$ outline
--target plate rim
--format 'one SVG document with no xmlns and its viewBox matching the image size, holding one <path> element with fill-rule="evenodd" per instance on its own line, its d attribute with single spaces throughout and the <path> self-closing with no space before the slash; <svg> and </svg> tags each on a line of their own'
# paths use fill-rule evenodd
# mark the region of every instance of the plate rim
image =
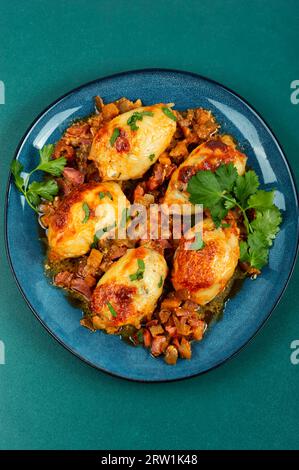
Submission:
<svg viewBox="0 0 299 470">
<path fill-rule="evenodd" d="M 245 343 L 225 359 L 204 371 L 191 374 L 184 377 L 156 379 L 142 379 L 129 377 L 120 373 L 114 372 L 97 365 L 87 359 L 69 346 L 58 336 L 52 331 L 31 304 L 24 291 L 18 279 L 12 262 L 8 240 L 8 210 L 10 189 L 12 182 L 11 164 L 10 163 L 5 193 L 4 216 L 4 243 L 7 260 L 15 282 L 25 302 L 36 318 L 50 335 L 62 346 L 73 355 L 91 367 L 110 376 L 119 378 L 127 381 L 148 384 L 178 382 L 200 376 L 218 368 L 232 359 L 251 343 L 255 337 L 265 325 L 282 298 L 287 288 L 295 268 L 299 250 L 298 191 L 294 174 L 285 152 L 274 132 L 268 123 L 256 109 L 242 96 L 227 86 L 213 79 L 197 73 L 178 69 L 166 68 L 143 68 L 115 73 L 92 80 L 78 86 L 65 93 L 52 102 L 42 110 L 26 129 L 17 146 L 11 162 L 17 157 L 24 142 L 31 130 L 46 113 L 64 99 L 69 96 L 80 91 L 84 88 L 102 81 L 130 75 L 146 73 L 170 73 L 183 75 L 206 81 L 224 90 L 237 98 L 251 111 L 266 128 L 275 143 L 280 151 L 283 160 L 289 174 L 292 185 L 293 193 L 297 207 L 297 241 L 291 267 L 286 280 L 278 297 L 274 305 L 258 328 Z"/>
</svg>

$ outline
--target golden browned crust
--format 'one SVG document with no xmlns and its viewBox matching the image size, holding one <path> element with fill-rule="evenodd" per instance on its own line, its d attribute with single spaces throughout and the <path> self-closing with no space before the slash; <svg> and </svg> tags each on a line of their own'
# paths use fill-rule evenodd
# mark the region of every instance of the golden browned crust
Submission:
<svg viewBox="0 0 299 470">
<path fill-rule="evenodd" d="M 54 228 L 61 230 L 67 226 L 69 212 L 72 206 L 76 203 L 81 201 L 83 197 L 83 193 L 86 191 L 91 190 L 97 187 L 100 183 L 93 182 L 82 184 L 76 187 L 66 196 L 61 200 L 57 208 L 49 220 L 49 224 Z"/>
<path fill-rule="evenodd" d="M 115 329 L 116 331 L 122 324 L 130 324 L 137 312 L 134 306 L 134 302 L 132 297 L 136 292 L 136 286 L 129 287 L 128 285 L 110 282 L 109 283 L 100 285 L 94 290 L 91 303 L 91 308 L 95 315 L 93 318 L 93 323 L 96 329 L 103 325 L 107 331 Z M 116 313 L 115 317 L 110 313 L 108 306 L 108 301 Z"/>
</svg>

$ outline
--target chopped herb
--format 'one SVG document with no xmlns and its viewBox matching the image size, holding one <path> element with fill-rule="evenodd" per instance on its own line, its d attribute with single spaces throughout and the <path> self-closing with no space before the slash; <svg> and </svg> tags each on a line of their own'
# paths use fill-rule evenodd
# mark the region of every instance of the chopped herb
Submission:
<svg viewBox="0 0 299 470">
<path fill-rule="evenodd" d="M 82 206 L 83 210 L 85 214 L 84 219 L 83 218 L 82 223 L 86 223 L 88 221 L 90 214 L 90 210 L 88 205 L 85 201 Z"/>
<path fill-rule="evenodd" d="M 96 238 L 97 242 L 98 241 L 102 238 L 103 235 L 111 230 L 116 227 L 116 223 L 115 223 L 108 226 L 107 226 L 102 229 L 97 230 L 97 231 L 94 237 L 94 243 Z"/>
<path fill-rule="evenodd" d="M 138 267 L 144 271 L 145 267 L 145 263 L 144 263 L 143 259 L 137 259 L 137 261 Z"/>
<path fill-rule="evenodd" d="M 144 342 L 143 331 L 144 330 L 138 330 L 136 335 L 139 342 L 139 343 L 143 343 Z"/>
<path fill-rule="evenodd" d="M 221 228 L 230 228 L 231 226 L 231 224 L 227 223 L 222 223 L 221 226 Z"/>
<path fill-rule="evenodd" d="M 163 278 L 161 275 L 160 278 L 158 285 L 158 288 L 161 288 L 163 284 Z"/>
<path fill-rule="evenodd" d="M 162 107 L 162 110 L 163 112 L 166 116 L 174 121 L 177 121 L 177 119 L 173 112 L 167 107 Z"/>
<path fill-rule="evenodd" d="M 119 128 L 115 128 L 113 131 L 112 135 L 110 139 L 110 145 L 113 147 L 117 138 L 119 137 L 120 133 L 120 132 Z"/>
<path fill-rule="evenodd" d="M 195 241 L 189 245 L 190 249 L 196 251 L 198 251 L 204 248 L 205 244 L 200 233 L 196 233 L 195 236 Z"/>
<path fill-rule="evenodd" d="M 153 112 L 149 111 L 144 111 L 140 112 L 135 112 L 131 115 L 127 121 L 127 124 L 130 126 L 131 130 L 135 131 L 139 129 L 139 128 L 136 123 L 137 121 L 141 121 L 143 118 L 143 116 L 153 116 Z"/>
<path fill-rule="evenodd" d="M 113 317 L 117 317 L 117 313 L 109 301 L 107 303 L 108 308 L 110 312 Z"/>
<path fill-rule="evenodd" d="M 150 154 L 148 158 L 151 160 L 149 161 L 153 161 L 155 157 L 155 154 L 151 154 L 151 156 Z"/>
<path fill-rule="evenodd" d="M 24 196 L 29 206 L 36 212 L 38 212 L 38 207 L 42 198 L 51 201 L 57 195 L 59 190 L 57 182 L 54 180 L 40 181 L 34 181 L 29 185 L 29 181 L 33 173 L 37 171 L 43 171 L 54 176 L 60 176 L 67 162 L 66 158 L 62 157 L 55 159 L 51 159 L 54 149 L 54 144 L 45 145 L 40 151 L 39 149 L 40 162 L 25 178 L 21 174 L 23 171 L 23 167 L 19 161 L 14 160 L 11 165 L 11 171 L 14 178 L 14 181 L 17 188 Z"/>
<path fill-rule="evenodd" d="M 131 217 L 129 213 L 130 209 L 128 208 L 124 208 L 122 212 L 121 218 L 120 225 L 121 228 L 125 228 L 127 223 L 130 219 Z"/>
<path fill-rule="evenodd" d="M 111 200 L 113 200 L 113 198 L 110 192 L 108 191 L 109 192 L 105 192 L 101 191 L 99 194 L 99 197 L 101 200 L 105 198 L 106 197 L 107 197 Z"/>
<path fill-rule="evenodd" d="M 92 248 L 96 249 L 98 246 L 98 242 L 99 240 L 97 236 L 96 235 L 95 233 L 94 237 L 93 242 L 90 247 L 91 248 Z"/>
<path fill-rule="evenodd" d="M 144 270 L 145 272 L 145 264 L 143 260 L 141 259 L 137 259 L 138 268 L 136 272 L 136 273 L 129 275 L 129 277 L 131 281 L 140 280 L 143 278 Z"/>
</svg>

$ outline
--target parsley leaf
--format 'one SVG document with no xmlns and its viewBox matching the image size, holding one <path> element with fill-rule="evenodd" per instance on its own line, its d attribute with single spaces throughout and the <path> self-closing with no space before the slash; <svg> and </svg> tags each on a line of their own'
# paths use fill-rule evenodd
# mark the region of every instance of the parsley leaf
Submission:
<svg viewBox="0 0 299 470">
<path fill-rule="evenodd" d="M 43 148 L 39 150 L 40 159 L 41 163 L 45 163 L 49 162 L 54 151 L 54 144 L 47 144 L 49 145 L 44 145 L 44 147 Z"/>
<path fill-rule="evenodd" d="M 155 156 L 154 152 L 153 154 L 150 154 L 148 158 L 151 160 L 149 161 L 153 161 L 155 157 Z"/>
<path fill-rule="evenodd" d="M 49 201 L 52 201 L 54 197 L 58 194 L 58 185 L 56 181 L 52 180 L 48 180 L 48 181 L 39 182 L 35 181 L 30 184 L 27 191 L 27 195 L 32 201 L 34 196 L 34 195 L 40 197 Z M 39 199 L 35 198 L 36 202 Z"/>
<path fill-rule="evenodd" d="M 136 273 L 129 275 L 129 277 L 131 281 L 140 280 L 144 277 L 143 276 L 145 269 L 145 264 L 143 260 L 144 259 L 137 259 L 138 268 L 136 272 Z"/>
<path fill-rule="evenodd" d="M 90 210 L 88 205 L 85 201 L 82 206 L 83 212 L 84 210 L 85 215 L 82 221 L 82 223 L 86 224 L 85 223 L 89 220 L 90 213 Z"/>
<path fill-rule="evenodd" d="M 110 145 L 113 147 L 117 138 L 119 137 L 120 133 L 120 132 L 119 128 L 115 128 L 113 131 L 113 132 L 110 139 Z"/>
<path fill-rule="evenodd" d="M 50 161 L 46 163 L 47 162 L 40 164 L 37 168 L 37 170 L 43 171 L 50 174 L 54 176 L 60 176 L 63 171 L 67 161 L 65 157 L 61 157 Z"/>
<path fill-rule="evenodd" d="M 230 228 L 231 226 L 231 224 L 227 223 L 222 223 L 221 226 L 221 228 Z"/>
<path fill-rule="evenodd" d="M 166 116 L 174 121 L 177 121 L 177 119 L 173 112 L 167 107 L 162 107 L 162 110 L 163 112 Z"/>
<path fill-rule="evenodd" d="M 161 288 L 163 284 L 163 278 L 161 275 L 160 278 L 158 285 L 158 288 Z"/>
<path fill-rule="evenodd" d="M 278 208 L 274 204 L 272 207 L 262 212 L 257 212 L 256 217 L 251 223 L 251 227 L 256 231 L 262 233 L 267 241 L 268 245 L 271 246 L 275 237 L 279 230 L 279 225 L 281 224 L 282 218 L 281 214 Z"/>
<path fill-rule="evenodd" d="M 241 205 L 245 205 L 246 202 L 249 196 L 250 196 L 256 192 L 259 185 L 259 182 L 257 174 L 253 171 L 251 170 L 246 172 L 243 176 L 238 176 L 236 181 L 236 185 L 234 191 L 236 198 L 240 201 Z"/>
<path fill-rule="evenodd" d="M 201 170 L 194 175 L 188 182 L 187 190 L 190 194 L 190 198 L 189 198 L 192 203 L 202 204 L 207 207 L 211 208 L 221 200 L 222 193 L 221 188 L 217 179 L 215 175 L 212 171 L 208 170 Z"/>
<path fill-rule="evenodd" d="M 14 181 L 17 188 L 24 196 L 29 206 L 36 212 L 38 212 L 38 206 L 41 202 L 41 198 L 52 201 L 54 196 L 58 195 L 58 186 L 55 180 L 35 181 L 29 184 L 30 179 L 33 173 L 37 171 L 43 171 L 54 176 L 60 176 L 66 164 L 67 160 L 63 157 L 56 159 L 51 159 L 54 149 L 54 144 L 45 145 L 45 146 L 39 150 L 40 161 L 38 165 L 24 178 L 21 175 L 23 167 L 19 161 L 14 160 L 11 165 L 11 171 L 14 177 Z"/>
<path fill-rule="evenodd" d="M 210 212 L 213 220 L 216 227 L 217 228 L 221 225 L 221 221 L 225 218 L 228 212 L 228 208 L 226 206 L 227 201 L 220 200 L 219 202 L 210 208 Z"/>
<path fill-rule="evenodd" d="M 24 184 L 24 180 L 22 176 L 21 175 L 22 170 L 23 172 L 23 167 L 21 163 L 17 160 L 13 160 L 13 161 L 11 165 L 11 171 L 14 177 L 15 184 L 17 188 L 21 191 Z"/>
<path fill-rule="evenodd" d="M 263 234 L 259 232 L 254 232 L 248 235 L 247 242 L 242 241 L 240 244 L 240 257 L 241 261 L 245 261 L 249 262 L 251 266 L 259 270 L 267 264 L 268 260 L 269 249 L 268 249 L 266 240 Z"/>
<path fill-rule="evenodd" d="M 39 149 L 40 158 L 40 162 L 36 169 L 42 171 L 46 172 L 54 176 L 60 176 L 67 162 L 66 158 L 62 157 L 55 159 L 51 159 L 54 149 L 54 144 L 45 145 L 40 151 Z"/>
<path fill-rule="evenodd" d="M 269 209 L 273 207 L 274 191 L 270 191 L 258 190 L 256 193 L 251 196 L 248 200 L 248 208 L 252 208 L 262 210 Z"/>
<path fill-rule="evenodd" d="M 215 172 L 215 174 L 218 178 L 219 186 L 220 184 L 221 189 L 229 192 L 231 191 L 235 183 L 238 176 L 237 171 L 235 167 L 232 163 L 227 164 L 229 165 L 223 165 L 219 166 Z"/>
<path fill-rule="evenodd" d="M 191 203 L 203 204 L 205 208 L 209 210 L 212 218 L 216 227 L 226 228 L 229 224 L 222 223 L 229 210 L 235 207 L 242 213 L 244 223 L 247 233 L 247 240 L 240 241 L 240 257 L 241 261 L 248 262 L 251 266 L 260 270 L 268 262 L 269 250 L 278 231 L 282 219 L 280 211 L 273 203 L 274 197 L 274 191 L 259 190 L 259 180 L 257 174 L 252 170 L 248 171 L 242 176 L 238 176 L 233 164 L 221 165 L 214 173 L 209 170 L 202 170 L 197 172 L 188 182 L 187 189 L 190 195 L 189 199 Z M 246 212 L 250 209 L 254 209 L 255 213 L 254 221 L 250 219 L 251 213 Z"/>
<path fill-rule="evenodd" d="M 109 301 L 107 303 L 108 308 L 110 312 L 113 317 L 117 317 L 117 313 Z"/>
<path fill-rule="evenodd" d="M 242 240 L 239 244 L 240 252 L 240 260 L 244 262 L 249 262 L 248 245 L 246 241 Z"/>
<path fill-rule="evenodd" d="M 236 206 L 237 204 L 237 202 L 235 198 L 231 198 L 230 200 L 225 200 L 224 203 L 224 207 L 228 210 Z"/>
</svg>

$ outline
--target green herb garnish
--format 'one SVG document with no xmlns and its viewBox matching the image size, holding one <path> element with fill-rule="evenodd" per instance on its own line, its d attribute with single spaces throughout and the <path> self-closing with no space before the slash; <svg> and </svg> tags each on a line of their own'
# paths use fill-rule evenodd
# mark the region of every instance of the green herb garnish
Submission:
<svg viewBox="0 0 299 470">
<path fill-rule="evenodd" d="M 101 239 L 103 235 L 111 230 L 116 227 L 116 223 L 107 226 L 102 229 L 97 230 L 97 231 L 94 236 L 94 241 L 93 243 L 97 242 Z"/>
<path fill-rule="evenodd" d="M 205 244 L 203 241 L 202 237 L 200 233 L 196 233 L 195 236 L 195 241 L 189 245 L 189 249 L 191 250 L 198 251 L 204 248 Z"/>
<path fill-rule="evenodd" d="M 82 208 L 85 214 L 84 219 L 83 218 L 82 223 L 86 223 L 89 219 L 90 214 L 90 210 L 88 205 L 85 201 L 82 206 Z"/>
<path fill-rule="evenodd" d="M 14 160 L 11 165 L 11 171 L 14 177 L 14 181 L 17 188 L 24 196 L 29 206 L 36 212 L 38 212 L 38 207 L 42 198 L 51 201 L 57 195 L 59 190 L 57 182 L 54 180 L 40 181 L 42 182 L 34 181 L 29 184 L 29 181 L 33 173 L 37 171 L 43 171 L 54 176 L 60 176 L 67 162 L 66 158 L 62 157 L 55 159 L 51 159 L 54 149 L 53 143 L 45 146 L 39 150 L 40 162 L 27 176 L 23 177 L 21 174 L 23 170 L 22 164 L 18 161 Z"/>
<path fill-rule="evenodd" d="M 108 308 L 110 312 L 113 317 L 117 317 L 117 313 L 109 301 L 107 303 Z"/>
<path fill-rule="evenodd" d="M 121 228 L 125 228 L 127 223 L 130 219 L 131 218 L 130 213 L 129 215 L 130 209 L 128 208 L 124 208 L 121 215 L 120 226 Z"/>
<path fill-rule="evenodd" d="M 155 156 L 154 152 L 153 154 L 149 155 L 149 157 L 147 157 L 151 160 L 149 161 L 153 161 L 155 157 Z"/>
<path fill-rule="evenodd" d="M 90 246 L 90 248 L 94 248 L 94 249 L 98 248 L 98 242 L 99 240 L 97 236 L 96 235 L 95 233 L 94 237 L 93 242 Z"/>
<path fill-rule="evenodd" d="M 145 269 L 145 264 L 143 260 L 144 259 L 137 259 L 138 268 L 136 272 L 136 273 L 129 275 L 130 280 L 132 281 L 139 280 L 143 278 L 143 276 Z"/>
<path fill-rule="evenodd" d="M 112 135 L 110 139 L 110 145 L 113 147 L 117 138 L 119 137 L 120 133 L 120 132 L 119 128 L 115 128 L 113 131 Z"/>
<path fill-rule="evenodd" d="M 227 165 L 222 165 L 214 172 L 207 170 L 203 170 L 196 173 L 190 180 L 188 184 L 187 190 L 190 194 L 190 201 L 193 203 L 203 204 L 203 206 L 209 209 L 214 222 L 217 227 L 221 226 L 223 218 L 227 215 L 229 209 L 238 208 L 242 214 L 247 234 L 247 241 L 240 241 L 240 257 L 241 261 L 248 262 L 253 267 L 259 269 L 266 265 L 268 261 L 269 249 L 279 229 L 282 219 L 281 213 L 274 203 L 274 190 L 266 191 L 259 189 L 259 182 L 257 174 L 253 170 L 247 171 L 244 175 L 238 176 L 235 166 L 231 163 Z M 255 218 L 250 220 L 248 210 L 254 209 Z"/>
<path fill-rule="evenodd" d="M 166 116 L 174 121 L 177 121 L 177 119 L 173 112 L 167 107 L 162 107 L 162 110 L 163 112 Z"/>
<path fill-rule="evenodd" d="M 163 278 L 161 275 L 160 278 L 158 285 L 158 288 L 161 288 L 163 284 Z"/>
<path fill-rule="evenodd" d="M 127 124 L 130 126 L 131 130 L 135 131 L 139 129 L 139 128 L 136 123 L 137 121 L 141 121 L 143 118 L 143 116 L 153 116 L 153 112 L 149 111 L 144 111 L 140 112 L 135 112 L 131 115 L 127 121 Z"/>
<path fill-rule="evenodd" d="M 113 198 L 110 192 L 109 191 L 105 192 L 101 191 L 99 194 L 99 196 L 100 200 L 105 199 L 103 198 L 107 197 L 111 200 L 113 200 Z"/>
<path fill-rule="evenodd" d="M 138 330 L 136 334 L 137 338 L 139 343 L 143 343 L 144 341 L 143 330 Z"/>
</svg>

